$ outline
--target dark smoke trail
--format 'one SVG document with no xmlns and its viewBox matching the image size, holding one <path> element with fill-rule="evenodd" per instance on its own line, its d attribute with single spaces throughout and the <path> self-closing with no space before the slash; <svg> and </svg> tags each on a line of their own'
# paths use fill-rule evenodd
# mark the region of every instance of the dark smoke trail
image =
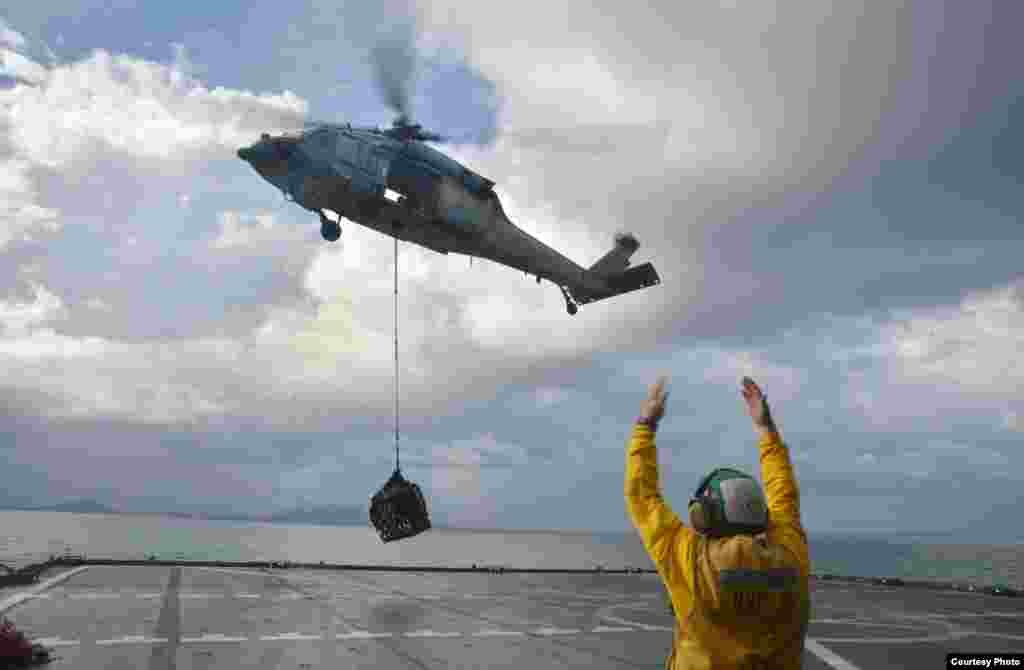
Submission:
<svg viewBox="0 0 1024 670">
<path fill-rule="evenodd" d="M 415 48 L 412 35 L 400 30 L 382 38 L 371 50 L 371 61 L 376 81 L 387 105 L 403 117 L 410 118 L 410 92 L 413 84 L 415 63 Z"/>
</svg>

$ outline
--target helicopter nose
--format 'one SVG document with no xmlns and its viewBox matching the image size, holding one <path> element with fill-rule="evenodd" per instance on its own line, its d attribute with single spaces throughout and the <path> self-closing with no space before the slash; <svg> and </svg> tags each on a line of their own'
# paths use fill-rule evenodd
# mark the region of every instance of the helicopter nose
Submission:
<svg viewBox="0 0 1024 670">
<path fill-rule="evenodd" d="M 240 159 L 247 161 L 251 161 L 254 156 L 254 150 L 250 147 L 243 147 L 238 150 L 237 154 Z"/>
</svg>

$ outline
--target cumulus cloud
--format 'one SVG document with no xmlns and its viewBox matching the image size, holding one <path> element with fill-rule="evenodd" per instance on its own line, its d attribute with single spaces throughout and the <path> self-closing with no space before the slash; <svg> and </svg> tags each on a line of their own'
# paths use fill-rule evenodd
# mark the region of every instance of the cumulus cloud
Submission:
<svg viewBox="0 0 1024 670">
<path fill-rule="evenodd" d="M 1018 390 L 1024 387 L 1024 367 L 1019 358 L 1024 346 L 1024 285 L 1020 280 L 985 291 L 971 292 L 955 305 L 900 311 L 877 325 L 877 333 L 867 344 L 845 350 L 842 356 L 848 360 L 852 357 L 880 362 L 885 375 L 881 380 L 872 374 L 862 372 L 851 376 L 850 398 L 880 425 L 907 417 L 932 417 L 938 421 L 949 412 L 980 411 L 992 417 L 995 422 L 1012 430 L 1023 408 Z"/>
<path fill-rule="evenodd" d="M 99 50 L 84 60 L 50 68 L 47 80 L 39 86 L 18 88 L 8 92 L 5 111 L 15 146 L 29 159 L 48 168 L 59 168 L 77 160 L 95 161 L 94 149 L 98 146 L 109 152 L 150 159 L 183 161 L 230 157 L 230 151 L 250 141 L 262 131 L 289 128 L 301 123 L 306 111 L 305 102 L 287 90 L 281 94 L 261 94 L 223 88 L 208 89 L 175 67 Z"/>
<path fill-rule="evenodd" d="M 305 114 L 305 102 L 289 92 L 272 95 L 220 88 L 208 89 L 179 69 L 184 63 L 179 51 L 177 67 L 98 50 L 84 60 L 45 66 L 11 50 L 0 50 L 0 71 L 24 83 L 0 92 L 0 235 L 0 249 L 14 241 L 33 239 L 46 232 L 56 233 L 63 224 L 64 206 L 71 205 L 77 213 L 97 207 L 80 201 L 101 195 L 109 213 L 118 204 L 135 201 L 141 196 L 137 185 L 115 177 L 146 168 L 140 161 L 165 161 L 179 166 L 184 162 L 231 156 L 230 150 L 250 140 L 263 130 L 294 126 Z M 24 44 L 24 39 L 5 26 L 6 43 L 17 46 Z M 54 185 L 53 173 L 63 171 L 59 186 Z M 76 185 L 89 184 L 76 199 Z"/>
<path fill-rule="evenodd" d="M 45 79 L 47 71 L 45 67 L 14 51 L 0 48 L 0 76 L 7 76 L 16 81 L 31 84 L 37 84 Z"/>
<path fill-rule="evenodd" d="M 835 133 L 832 158 L 841 160 L 842 143 L 863 141 L 877 121 L 882 99 L 900 72 L 897 65 L 906 47 L 899 35 L 909 27 L 907 10 L 893 6 L 884 9 L 865 3 L 824 3 L 811 10 L 782 2 L 762 3 L 757 10 L 739 10 L 713 3 L 696 6 L 650 5 L 624 15 L 607 3 L 571 2 L 554 12 L 550 6 L 486 8 L 459 0 L 434 0 L 416 3 L 425 29 L 424 46 L 458 43 L 485 74 L 500 83 L 509 125 L 573 129 L 581 123 L 608 121 L 619 123 L 671 119 L 673 127 L 667 150 L 668 158 L 695 173 L 715 169 L 796 177 L 825 149 L 813 139 L 817 134 Z M 511 33 L 525 36 L 510 46 L 504 37 Z M 543 10 L 546 20 L 540 25 L 530 17 Z M 644 49 L 636 48 L 641 35 Z"/>
<path fill-rule="evenodd" d="M 0 158 L 4 158 L 0 165 L 0 250 L 13 242 L 34 239 L 38 234 L 54 233 L 60 230 L 59 212 L 55 208 L 44 207 L 39 204 L 37 190 L 31 178 L 32 163 L 7 155 L 0 149 Z M 0 117 L 0 133 L 6 125 Z"/>
<path fill-rule="evenodd" d="M 955 306 L 900 314 L 882 333 L 882 344 L 889 353 L 895 356 L 901 371 L 907 378 L 926 379 L 943 378 L 972 391 L 1007 394 L 1019 389 L 1024 381 L 1024 365 L 1019 355 L 1024 347 L 1024 280 L 987 291 L 972 293 Z"/>
<path fill-rule="evenodd" d="M 0 325 L 5 335 L 22 335 L 34 327 L 40 326 L 62 316 L 65 312 L 63 303 L 60 298 L 49 291 L 43 286 L 36 284 L 33 288 L 35 295 L 33 301 L 28 303 L 6 302 L 0 300 Z"/>
<path fill-rule="evenodd" d="M 301 228 L 289 227 L 277 222 L 272 212 L 241 212 L 228 210 L 221 212 L 218 216 L 219 229 L 217 235 L 209 244 L 212 249 L 230 252 L 234 254 L 245 253 L 258 250 L 267 255 L 272 254 L 274 243 L 286 243 L 301 240 L 305 237 Z"/>
</svg>

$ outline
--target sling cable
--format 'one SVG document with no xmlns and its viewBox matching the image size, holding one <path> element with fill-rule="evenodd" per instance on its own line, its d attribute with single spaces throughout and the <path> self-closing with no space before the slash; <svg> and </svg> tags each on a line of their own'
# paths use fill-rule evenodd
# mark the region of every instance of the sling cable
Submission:
<svg viewBox="0 0 1024 670">
<path fill-rule="evenodd" d="M 394 239 L 394 358 L 395 368 L 394 430 L 396 467 L 390 478 L 371 499 L 370 514 L 371 522 L 384 543 L 414 536 L 431 528 L 425 500 L 418 485 L 405 479 L 400 471 L 399 436 L 399 378 L 398 355 L 398 240 L 397 235 Z"/>
</svg>

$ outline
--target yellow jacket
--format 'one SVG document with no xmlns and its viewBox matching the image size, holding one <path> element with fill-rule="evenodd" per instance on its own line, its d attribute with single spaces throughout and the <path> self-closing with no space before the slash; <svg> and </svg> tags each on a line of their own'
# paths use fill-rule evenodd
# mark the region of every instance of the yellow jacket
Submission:
<svg viewBox="0 0 1024 670">
<path fill-rule="evenodd" d="M 660 496 L 654 434 L 645 424 L 635 424 L 627 450 L 625 497 L 628 513 L 668 591 L 677 622 L 672 652 L 665 666 L 669 670 L 791 670 L 801 668 L 804 640 L 810 619 L 808 542 L 800 520 L 799 494 L 788 452 L 777 433 L 759 440 L 762 475 L 769 512 L 769 524 L 765 533 L 757 536 L 742 535 L 710 539 L 684 524 Z M 790 583 L 789 591 L 779 583 Z"/>
</svg>

